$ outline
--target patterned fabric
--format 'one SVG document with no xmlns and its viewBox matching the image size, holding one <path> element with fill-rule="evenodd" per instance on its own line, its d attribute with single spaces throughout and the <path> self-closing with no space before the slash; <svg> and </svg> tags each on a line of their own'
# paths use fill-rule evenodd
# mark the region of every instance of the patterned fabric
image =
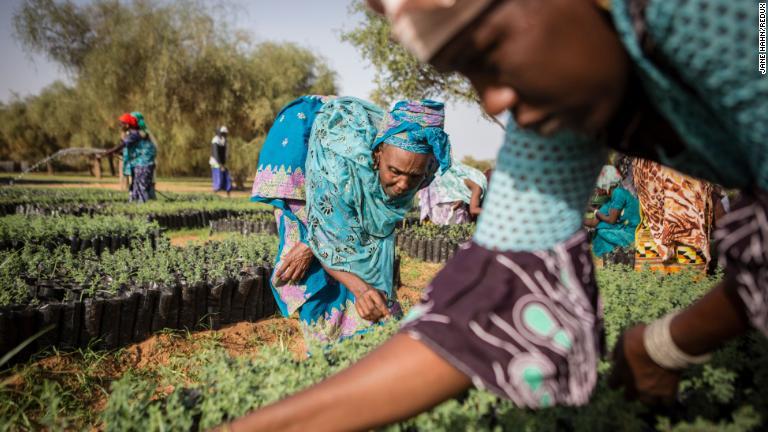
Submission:
<svg viewBox="0 0 768 432">
<path fill-rule="evenodd" d="M 155 199 L 156 197 L 154 186 L 154 165 L 149 165 L 145 166 L 133 166 L 131 170 L 131 181 L 129 196 L 129 201 L 143 203 L 151 199 Z"/>
<path fill-rule="evenodd" d="M 460 206 L 456 207 L 454 203 L 443 203 L 427 207 L 425 212 L 425 207 L 421 207 L 421 220 L 424 221 L 427 219 L 437 225 L 445 225 L 471 223 L 472 219 L 471 216 L 466 205 L 462 203 Z"/>
<path fill-rule="evenodd" d="M 282 111 L 269 134 L 269 143 L 260 156 L 260 170 L 255 181 L 252 200 L 272 204 L 276 209 L 280 241 L 276 270 L 285 256 L 299 241 L 309 245 L 316 258 L 304 279 L 297 284 L 282 284 L 272 278 L 272 288 L 281 311 L 286 316 L 298 312 L 306 338 L 324 343 L 367 331 L 373 325 L 356 314 L 354 295 L 324 271 L 322 265 L 355 274 L 370 285 L 386 294 L 391 312 L 395 317 L 399 309 L 393 293 L 394 227 L 412 205 L 413 195 L 390 200 L 383 191 L 373 164 L 372 147 L 377 125 L 384 116 L 383 110 L 367 102 L 353 98 L 341 98 L 331 101 L 306 96 L 291 104 Z M 304 172 L 304 166 L 307 174 L 305 190 L 303 174 L 299 180 L 295 174 Z M 305 200 L 293 198 L 300 187 Z M 306 109 L 323 105 L 318 112 Z M 309 142 L 299 143 L 293 139 L 303 139 Z M 295 123 L 286 130 L 286 123 Z M 267 168 L 279 166 L 277 171 Z M 282 142 L 289 140 L 284 149 Z M 299 160 L 305 154 L 306 161 Z"/>
<path fill-rule="evenodd" d="M 581 232 L 548 250 L 535 253 L 521 252 L 497 253 L 472 244 L 455 255 L 427 289 L 421 304 L 413 308 L 406 318 L 402 331 L 430 347 L 445 360 L 470 377 L 475 386 L 492 391 L 522 407 L 541 408 L 558 404 L 575 405 L 586 403 L 597 380 L 597 363 L 603 349 L 602 322 L 593 268 L 585 233 Z"/>
<path fill-rule="evenodd" d="M 763 190 L 746 194 L 734 204 L 731 212 L 721 219 L 715 238 L 720 265 L 724 267 L 729 288 L 735 289 L 745 305 L 747 314 L 753 326 L 768 337 L 768 250 L 765 246 L 768 242 L 768 195 Z"/>
<path fill-rule="evenodd" d="M 323 344 L 361 334 L 369 330 L 375 323 L 362 319 L 354 306 L 355 298 L 351 292 L 326 273 L 318 261 L 314 260 L 309 269 L 305 278 L 297 283 L 279 283 L 273 274 L 270 280 L 271 286 L 281 313 L 287 317 L 298 311 L 301 326 L 305 339 Z M 294 200 L 286 200 L 287 207 L 293 217 L 288 217 L 282 209 L 276 208 L 275 213 L 280 241 L 275 268 L 276 272 L 284 258 L 294 246 L 300 242 L 300 225 L 306 225 L 306 207 L 304 201 Z M 390 311 L 395 317 L 400 313 L 399 304 L 392 301 Z"/>
<path fill-rule="evenodd" d="M 390 198 L 385 194 L 374 166 L 373 155 L 373 142 L 384 113 L 379 107 L 357 98 L 343 97 L 327 103 L 317 116 L 310 137 L 309 152 L 306 164 L 308 184 L 307 192 L 309 244 L 316 256 L 327 266 L 334 269 L 353 273 L 392 299 L 394 295 L 392 290 L 394 250 L 394 230 L 396 225 L 412 207 L 415 190 L 398 198 Z"/>
<path fill-rule="evenodd" d="M 333 97 L 321 96 L 303 96 L 286 105 L 278 114 L 274 123 L 270 129 L 260 152 L 258 166 L 252 189 L 252 201 L 262 202 L 280 207 L 285 209 L 282 199 L 294 199 L 305 200 L 305 164 L 307 155 L 309 134 L 316 115 L 324 104 Z"/>
<path fill-rule="evenodd" d="M 618 169 L 611 165 L 604 165 L 601 170 L 596 183 L 597 188 L 607 191 L 621 183 L 622 179 Z"/>
<path fill-rule="evenodd" d="M 599 212 L 607 217 L 612 209 L 618 210 L 620 215 L 615 224 L 600 221 L 596 227 L 595 235 L 592 241 L 593 251 L 597 257 L 601 257 L 617 248 L 622 248 L 634 245 L 635 234 L 636 228 L 640 221 L 640 216 L 638 199 L 629 192 L 620 187 L 616 187 L 611 194 L 610 200 L 601 206 Z"/>
<path fill-rule="evenodd" d="M 434 179 L 427 188 L 422 189 L 418 194 L 420 201 L 424 196 L 432 205 L 460 201 L 469 204 L 471 199 L 471 190 L 465 185 L 465 180 L 469 180 L 478 185 L 482 191 L 482 196 L 484 196 L 487 189 L 487 180 L 484 174 L 480 171 L 459 161 L 454 160 L 448 170 L 444 173 L 436 175 Z"/>
<path fill-rule="evenodd" d="M 135 167 L 146 167 L 155 165 L 156 150 L 155 146 L 146 134 L 141 133 L 138 129 L 131 129 L 125 133 L 122 140 L 124 145 L 124 168 L 128 173 Z"/>
<path fill-rule="evenodd" d="M 707 263 L 709 259 L 709 241 L 712 215 L 711 195 L 712 187 L 709 183 L 689 177 L 651 161 L 636 159 L 634 166 L 634 176 L 641 208 L 642 225 L 650 230 L 660 257 L 664 262 L 675 258 L 677 245 L 691 246 L 705 255 Z"/>
<path fill-rule="evenodd" d="M 571 237 L 582 225 L 585 205 L 592 193 L 599 172 L 607 157 L 607 153 L 602 146 L 587 138 L 566 131 L 549 137 L 543 137 L 517 127 L 514 121 L 510 121 L 504 143 L 499 153 L 497 163 L 474 238 L 475 242 L 484 247 L 499 251 L 530 251 L 547 250 Z"/>
<path fill-rule="evenodd" d="M 400 101 L 395 104 L 391 111 L 387 114 L 386 121 L 376 137 L 373 148 L 375 148 L 382 143 L 386 143 L 414 153 L 423 154 L 433 154 L 440 168 L 442 174 L 452 165 L 449 136 L 443 130 L 445 117 L 443 103 L 430 100 L 422 100 L 420 101 Z"/>
<path fill-rule="evenodd" d="M 676 245 L 674 249 L 674 257 L 669 260 L 663 260 L 660 255 L 658 249 L 649 229 L 641 224 L 636 231 L 635 270 L 639 271 L 649 270 L 667 273 L 676 273 L 683 270 L 707 272 L 707 264 L 706 257 L 699 251 L 692 247 L 683 245 Z"/>
<path fill-rule="evenodd" d="M 646 8 L 633 8 L 638 0 L 615 0 L 611 3 L 614 23 L 642 81 L 644 89 L 652 103 L 685 141 L 686 149 L 671 156 L 662 148 L 656 148 L 662 163 L 688 174 L 730 187 L 743 188 L 755 184 L 764 189 L 768 188 L 768 101 L 768 82 L 757 70 L 758 61 L 753 28 L 758 19 L 758 10 L 754 2 L 726 0 L 690 0 L 683 2 L 660 0 L 643 0 Z M 636 9 L 639 17 L 632 15 Z"/>
</svg>

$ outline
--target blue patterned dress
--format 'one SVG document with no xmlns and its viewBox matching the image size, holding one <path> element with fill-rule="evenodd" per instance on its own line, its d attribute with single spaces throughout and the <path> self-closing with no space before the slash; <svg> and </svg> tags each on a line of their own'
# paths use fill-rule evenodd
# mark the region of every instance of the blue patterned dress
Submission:
<svg viewBox="0 0 768 432">
<path fill-rule="evenodd" d="M 442 152 L 446 152 L 447 138 L 436 131 L 426 133 L 422 130 L 443 127 L 431 122 L 438 117 L 437 103 L 397 105 L 393 113 L 397 114 L 408 108 L 431 113 L 435 118 L 425 121 L 423 126 L 411 126 L 398 137 L 376 139 L 386 113 L 371 103 L 355 98 L 328 99 L 315 96 L 305 96 L 287 105 L 279 114 L 267 137 L 260 158 L 252 195 L 252 201 L 268 203 L 275 207 L 280 239 L 276 269 L 292 247 L 300 242 L 307 244 L 316 258 L 301 281 L 283 284 L 273 277 L 270 283 L 283 316 L 298 313 L 306 339 L 326 343 L 366 332 L 375 324 L 360 317 L 355 307 L 355 298 L 351 291 L 328 274 L 323 267 L 352 273 L 386 296 L 391 315 L 398 316 L 400 312 L 393 285 L 394 239 L 395 226 L 411 208 L 416 190 L 399 198 L 390 198 L 385 194 L 374 166 L 373 153 L 375 147 L 383 142 L 414 152 L 432 152 L 432 143 L 436 142 Z M 409 121 L 421 116 L 405 114 Z M 429 137 L 439 137 L 437 141 L 430 141 Z"/>
</svg>

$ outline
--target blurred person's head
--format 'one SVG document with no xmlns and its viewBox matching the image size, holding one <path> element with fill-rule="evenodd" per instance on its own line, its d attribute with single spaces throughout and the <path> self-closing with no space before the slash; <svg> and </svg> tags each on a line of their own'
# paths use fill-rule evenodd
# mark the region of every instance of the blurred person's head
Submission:
<svg viewBox="0 0 768 432">
<path fill-rule="evenodd" d="M 134 116 L 129 113 L 123 113 L 119 118 L 120 125 L 122 130 L 125 131 L 131 129 L 138 129 L 138 121 Z"/>
<path fill-rule="evenodd" d="M 622 177 L 617 168 L 612 165 L 604 165 L 601 170 L 596 183 L 596 189 L 597 195 L 611 195 L 612 191 L 621 184 Z"/>
<path fill-rule="evenodd" d="M 401 39 L 422 37 L 426 42 L 415 43 L 413 51 L 442 71 L 457 71 L 468 77 L 477 91 L 487 112 L 496 115 L 509 108 L 520 126 L 548 134 L 563 128 L 568 128 L 588 133 L 596 133 L 605 127 L 619 108 L 630 73 L 629 59 L 607 14 L 597 0 L 383 0 L 368 0 L 379 10 L 385 10 L 396 31 L 408 25 L 398 25 L 398 21 L 411 25 L 411 32 Z M 429 26 L 429 15 L 450 7 L 462 8 L 465 2 L 472 5 L 485 4 L 485 8 L 468 20 L 451 23 L 450 19 L 442 28 L 454 26 L 456 31 L 448 37 L 445 32 L 439 33 L 446 43 L 430 42 L 429 29 L 414 30 L 418 25 Z"/>
</svg>

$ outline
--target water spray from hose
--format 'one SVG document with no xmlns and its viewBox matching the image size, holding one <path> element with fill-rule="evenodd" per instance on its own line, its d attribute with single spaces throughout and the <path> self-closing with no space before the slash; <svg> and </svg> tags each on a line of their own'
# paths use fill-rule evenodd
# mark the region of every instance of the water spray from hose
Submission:
<svg viewBox="0 0 768 432">
<path fill-rule="evenodd" d="M 58 151 L 55 153 L 39 161 L 30 167 L 23 171 L 11 181 L 11 185 L 15 182 L 20 180 L 26 174 L 51 161 L 65 156 L 87 154 L 94 154 L 105 153 L 105 150 L 93 148 L 67 148 Z"/>
</svg>

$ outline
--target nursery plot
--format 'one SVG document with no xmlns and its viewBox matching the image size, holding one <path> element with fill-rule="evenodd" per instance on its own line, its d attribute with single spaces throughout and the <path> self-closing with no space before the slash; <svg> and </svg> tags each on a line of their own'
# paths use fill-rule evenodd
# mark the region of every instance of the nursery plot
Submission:
<svg viewBox="0 0 768 432">
<path fill-rule="evenodd" d="M 27 245 L 35 245 L 51 249 L 64 245 L 69 246 L 73 253 L 92 249 L 98 255 L 107 250 L 113 252 L 122 247 L 128 247 L 133 240 L 149 240 L 154 243 L 160 239 L 160 226 L 154 222 L 147 222 L 133 219 L 123 216 L 96 216 L 89 218 L 84 218 L 73 216 L 53 216 L 49 217 L 12 215 L 0 218 L 0 250 L 15 249 L 20 249 Z"/>
<path fill-rule="evenodd" d="M 408 421 L 383 429 L 396 431 L 513 430 L 631 431 L 660 430 L 735 431 L 764 430 L 768 397 L 761 365 L 768 360 L 768 344 L 762 336 L 755 334 L 737 340 L 718 353 L 711 364 L 690 370 L 686 373 L 679 402 L 674 409 L 654 412 L 636 403 L 626 402 L 618 393 L 605 388 L 606 364 L 601 365 L 601 378 L 590 404 L 579 408 L 557 407 L 536 412 L 516 409 L 510 402 L 484 391 L 472 390 Z M 316 349 L 308 359 L 298 362 L 288 350 L 275 348 L 267 350 L 256 359 L 230 356 L 225 350 L 215 348 L 189 357 L 184 365 L 183 383 L 171 373 L 162 374 L 168 379 L 147 379 L 140 374 L 128 374 L 113 384 L 111 396 L 101 417 L 107 430 L 120 430 L 127 427 L 140 429 L 155 424 L 170 429 L 203 430 L 289 395 L 343 368 L 383 342 L 397 327 L 396 322 L 363 337 L 336 344 L 329 349 Z M 599 282 L 605 287 L 606 325 L 611 345 L 622 327 L 628 323 L 652 318 L 689 303 L 708 289 L 713 280 L 703 280 L 695 274 L 663 276 L 653 273 L 636 273 L 625 266 L 611 266 L 598 273 Z M 638 307 L 637 300 L 655 298 L 645 307 Z M 622 295 L 628 284 L 634 288 L 633 295 Z M 157 387 L 174 389 L 158 396 Z M 162 414 L 176 412 L 172 419 Z M 140 417 L 133 413 L 147 414 Z"/>
<path fill-rule="evenodd" d="M 112 349 L 143 339 L 153 332 L 163 329 L 181 329 L 218 328 L 222 325 L 243 320 L 254 321 L 275 314 L 276 306 L 266 283 L 276 249 L 276 238 L 271 236 L 240 236 L 217 242 L 185 248 L 173 247 L 164 239 L 158 245 L 148 241 L 134 243 L 133 249 L 122 249 L 97 256 L 91 250 L 76 254 L 62 246 L 51 251 L 35 246 L 25 246 L 19 250 L 0 252 L 0 258 L 5 264 L 0 270 L 0 278 L 5 288 L 0 294 L 0 351 L 7 352 L 40 330 L 52 326 L 51 330 L 15 358 L 17 361 L 50 346 L 73 349 L 95 343 L 98 348 Z"/>
<path fill-rule="evenodd" d="M 427 223 L 399 228 L 396 232 L 396 243 L 402 252 L 421 261 L 440 263 L 446 262 L 456 251 L 461 244 L 471 239 L 475 229 L 475 224 L 438 225 Z"/>
<path fill-rule="evenodd" d="M 227 199 L 212 195 L 163 193 L 160 199 L 139 205 L 126 202 L 125 194 L 94 189 L 36 189 L 15 187 L 0 189 L 0 215 L 11 215 L 15 214 L 43 216 L 69 215 L 76 216 L 92 216 L 101 215 L 126 216 L 135 219 L 156 222 L 161 228 L 176 229 L 209 227 L 212 222 L 222 219 L 240 217 L 253 214 L 264 214 L 268 212 L 269 206 L 251 202 L 246 199 Z"/>
</svg>

